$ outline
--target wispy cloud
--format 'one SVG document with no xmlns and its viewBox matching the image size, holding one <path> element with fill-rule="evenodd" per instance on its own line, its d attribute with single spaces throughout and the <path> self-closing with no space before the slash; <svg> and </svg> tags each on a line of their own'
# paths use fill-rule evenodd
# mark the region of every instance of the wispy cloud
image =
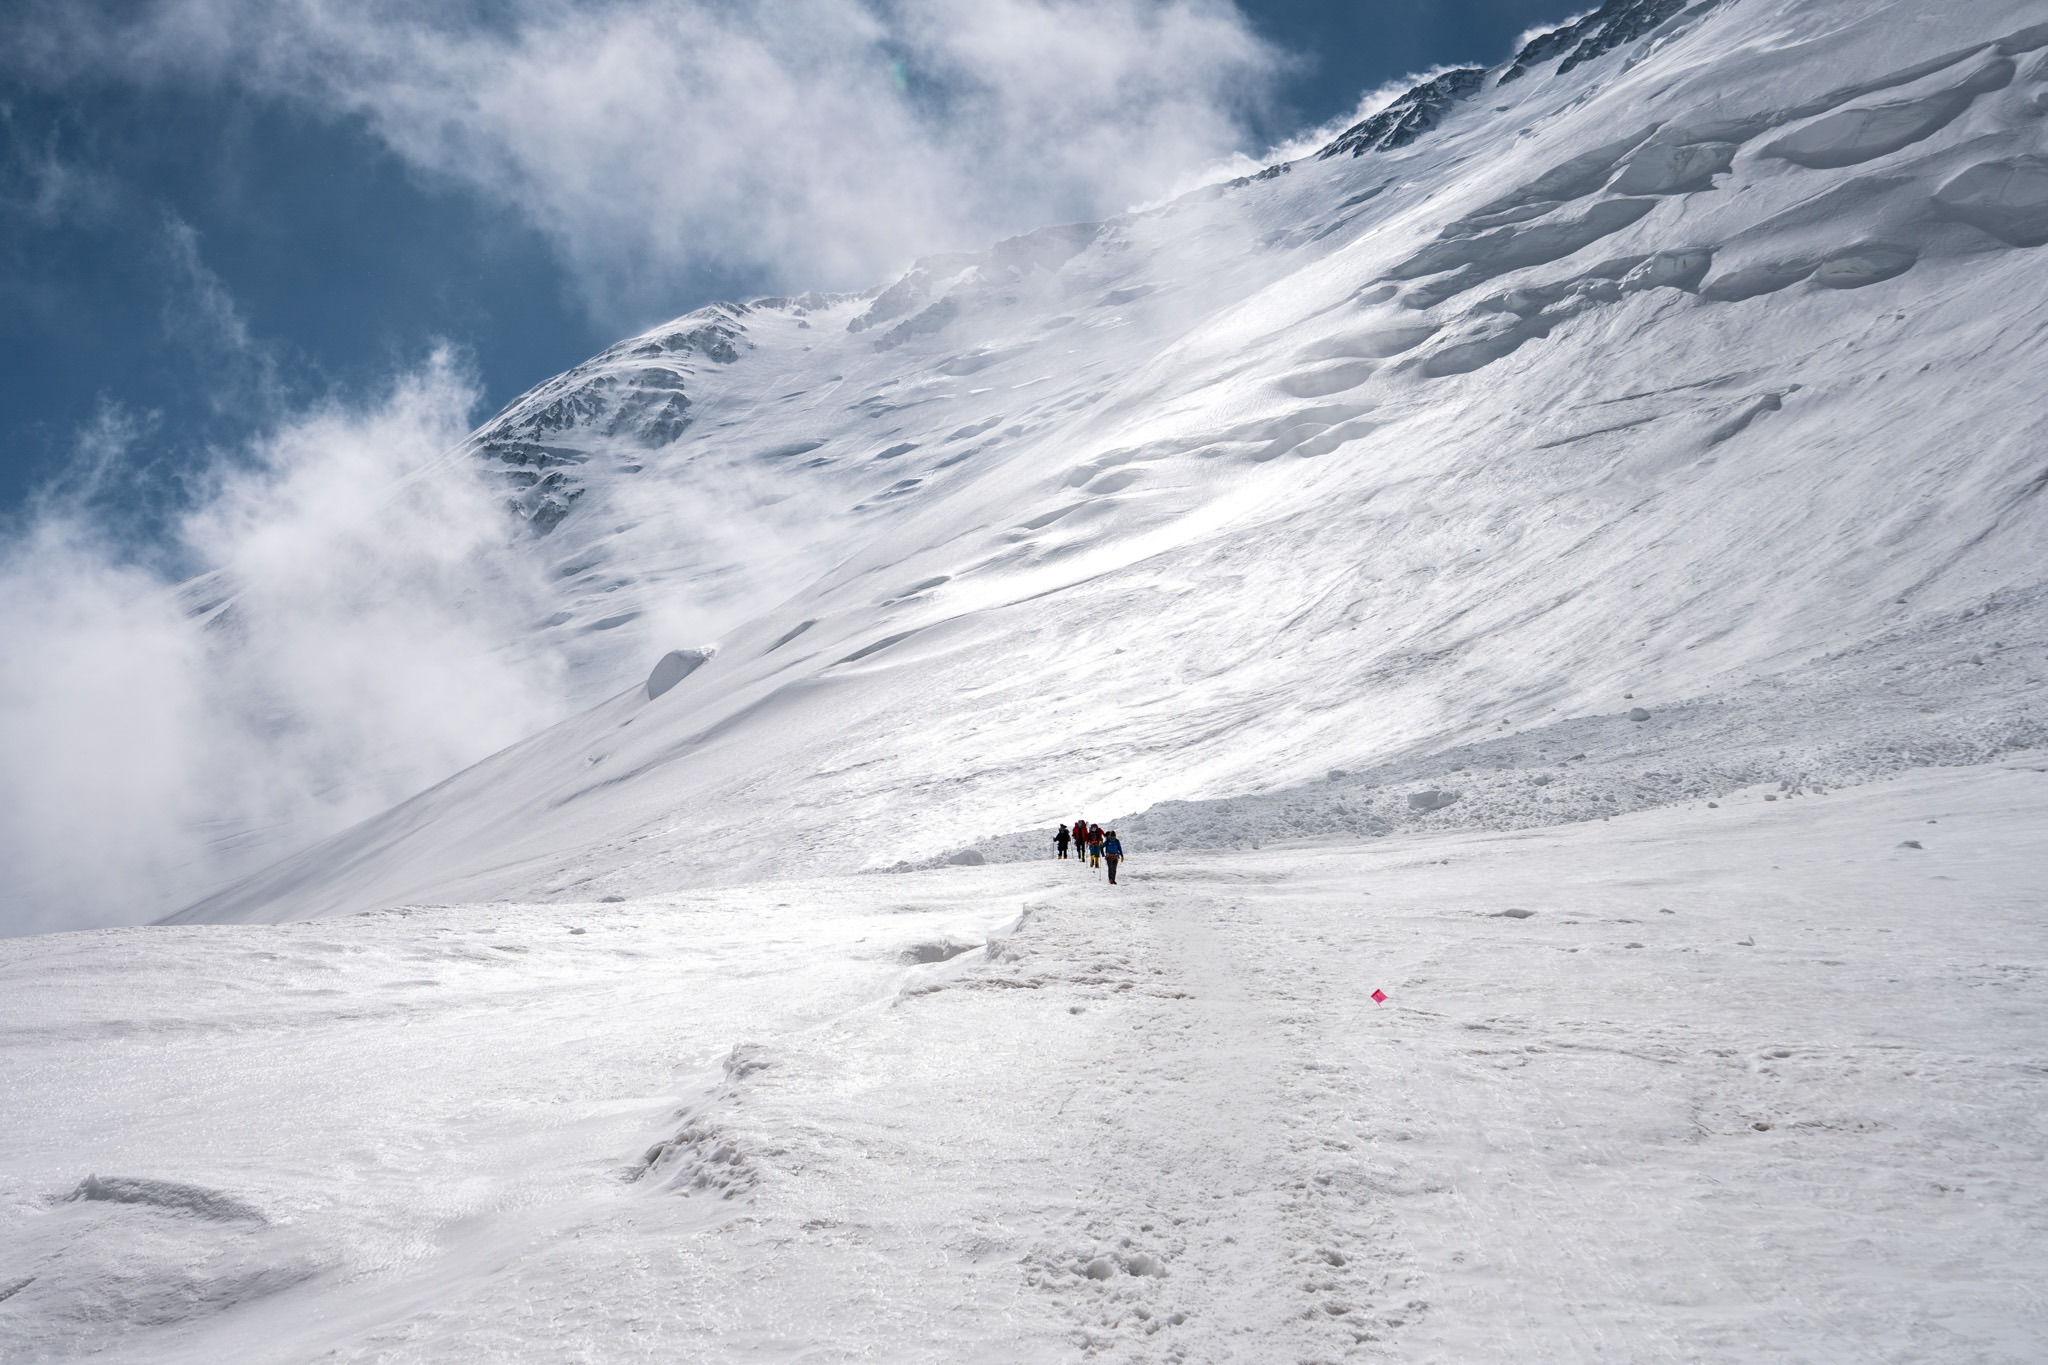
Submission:
<svg viewBox="0 0 2048 1365">
<path fill-rule="evenodd" d="M 133 461 L 137 422 L 110 408 L 82 436 L 75 467 L 0 541 L 0 752 L 0 933 L 133 921 L 160 914 L 303 841 L 360 819 L 558 717 L 563 691 L 557 660 L 517 646 L 528 635 L 541 587 L 510 543 L 496 493 L 469 463 L 444 458 L 465 430 L 477 393 L 457 358 L 442 351 L 364 402 L 324 401 L 208 467 L 195 504 L 152 558 L 213 564 L 215 572 L 177 588 L 100 514 L 105 485 Z"/>
<path fill-rule="evenodd" d="M 164 326 L 171 339 L 206 364 L 211 379 L 206 387 L 208 401 L 216 412 L 232 412 L 246 420 L 259 423 L 277 418 L 287 402 L 275 344 L 255 337 L 225 283 L 203 258 L 199 235 L 191 225 L 171 214 L 164 218 L 163 237 L 167 261 L 167 294 L 162 313 Z"/>
<path fill-rule="evenodd" d="M 160 0 L 139 10 L 47 5 L 16 21 L 15 51 L 45 79 L 214 82 L 364 125 L 414 169 L 514 210 L 549 236 L 599 318 L 643 321 L 696 271 L 787 289 L 864 287 L 926 250 L 979 246 L 999 235 L 1063 218 L 1095 217 L 1152 198 L 1236 149 L 1283 62 L 1226 0 L 771 0 L 742 5 L 713 0 L 515 0 L 480 12 L 470 8 L 300 0 Z"/>
</svg>

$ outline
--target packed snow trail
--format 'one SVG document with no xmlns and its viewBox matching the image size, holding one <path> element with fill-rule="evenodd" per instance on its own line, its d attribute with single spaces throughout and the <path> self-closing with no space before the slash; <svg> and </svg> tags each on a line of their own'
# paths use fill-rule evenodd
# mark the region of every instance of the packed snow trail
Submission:
<svg viewBox="0 0 2048 1365">
<path fill-rule="evenodd" d="M 430 907 L 296 925 L 113 931 L 0 943 L 6 1111 L 0 1118 L 0 1355 L 50 1360 L 1003 1361 L 2036 1361 L 2048 1347 L 2048 1201 L 2039 1118 L 2048 1097 L 2048 903 L 2038 877 L 2048 772 L 2013 766 L 1921 772 L 1825 796 L 1654 811 L 1540 831 L 1416 835 L 1245 852 L 1136 855 L 1123 888 L 1059 861 L 772 884 L 606 905 Z"/>
</svg>

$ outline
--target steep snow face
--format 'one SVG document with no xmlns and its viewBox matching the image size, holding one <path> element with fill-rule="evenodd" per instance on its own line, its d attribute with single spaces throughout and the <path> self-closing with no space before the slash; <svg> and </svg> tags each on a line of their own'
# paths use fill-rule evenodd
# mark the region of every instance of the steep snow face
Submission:
<svg viewBox="0 0 2048 1365">
<path fill-rule="evenodd" d="M 630 691 L 185 914 L 190 918 L 286 918 L 417 900 L 584 894 L 811 868 L 885 867 L 1070 814 L 1278 792 L 1314 816 L 1293 827 L 1378 829 L 1398 821 L 1538 823 L 1770 778 L 1843 782 L 1913 761 L 1978 760 L 2042 740 L 2029 700 L 2043 672 L 2042 242 L 2048 241 L 2048 26 L 2020 0 L 1880 13 L 1830 0 L 1737 0 L 1694 7 L 1616 2 L 1491 72 L 1410 99 L 1403 117 L 1361 142 L 1118 220 L 1031 233 L 983 253 L 931 258 L 880 294 L 721 305 L 632 340 L 526 398 L 475 437 L 477 457 L 502 462 L 565 587 L 553 620 L 596 678 Z M 636 675 L 674 645 L 717 649 L 667 689 Z M 1556 797 L 1535 780 L 1594 750 L 1607 767 Z M 1589 723 L 1611 727 L 1573 754 L 1554 747 Z M 1464 798 L 1416 805 L 1400 781 Z M 1331 783 L 1330 769 L 1375 774 L 1367 788 Z M 1484 754 L 1497 782 L 1457 778 Z"/>
</svg>

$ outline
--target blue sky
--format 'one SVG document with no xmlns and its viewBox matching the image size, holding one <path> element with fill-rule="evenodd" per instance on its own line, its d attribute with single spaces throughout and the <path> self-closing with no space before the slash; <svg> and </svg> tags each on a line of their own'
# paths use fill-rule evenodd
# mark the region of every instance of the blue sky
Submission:
<svg viewBox="0 0 2048 1365">
<path fill-rule="evenodd" d="M 476 418 L 623 335 L 713 300 L 809 287 L 862 287 L 920 250 L 975 246 L 983 236 L 1112 209 L 1163 187 L 1146 175 L 1229 150 L 1258 151 L 1352 111 L 1362 91 L 1443 63 L 1500 60 L 1524 29 L 1574 12 L 1552 0 L 1241 0 L 1240 5 L 1113 0 L 1093 12 L 1133 11 L 1062 48 L 1060 35 L 996 28 L 970 42 L 932 32 L 950 6 L 878 6 L 880 31 L 839 13 L 841 54 L 815 49 L 786 59 L 793 90 L 840 79 L 837 64 L 892 51 L 912 113 L 981 127 L 980 142 L 905 148 L 905 158 L 961 161 L 950 178 L 922 174 L 898 195 L 927 206 L 839 251 L 814 249 L 875 206 L 858 198 L 788 207 L 789 189 L 810 179 L 800 159 L 725 198 L 696 191 L 731 169 L 700 161 L 662 185 L 631 169 L 548 189 L 562 171 L 634 157 L 660 162 L 680 141 L 731 142 L 752 83 L 736 78 L 714 111 L 646 82 L 599 53 L 604 30 L 648 21 L 645 3 L 531 4 L 508 0 L 442 7 L 435 22 L 373 30 L 378 4 L 347 7 L 359 23 L 314 0 L 255 7 L 221 0 L 110 6 L 21 4 L 0 25 L 0 211 L 0 510 L 19 509 L 38 486 L 77 489 L 99 462 L 106 511 L 147 541 L 153 512 L 190 501 L 194 476 L 323 397 L 373 392 L 450 342 L 470 371 Z M 1061 84 L 1064 65 L 1124 46 L 1106 79 L 1142 98 L 1192 93 L 1195 136 L 1176 141 L 1160 130 L 1104 146 L 1086 166 L 1029 147 L 1030 96 L 1009 87 L 1003 45 L 1016 48 L 1016 83 Z M 557 148 L 560 116 L 522 123 L 504 92 L 554 82 L 557 51 L 574 108 L 596 107 Z M 723 70 L 759 59 L 768 17 L 751 33 L 698 29 L 685 38 L 703 49 L 730 42 Z M 1092 87 L 1078 102 L 1083 115 L 1130 124 L 1129 110 Z M 744 242 L 756 202 L 783 203 L 763 250 Z M 976 163 L 997 170 L 1016 190 L 992 198 L 973 185 Z M 642 231 L 633 215 L 685 223 L 676 240 Z M 508 33 L 553 24 L 545 42 L 515 51 Z M 620 186 L 615 213 L 590 215 L 573 201 L 607 197 Z M 463 127 L 464 102 L 487 107 L 488 132 Z M 1175 10 L 1174 24 L 1145 28 L 1147 10 Z M 433 54 L 408 74 L 404 47 Z"/>
</svg>

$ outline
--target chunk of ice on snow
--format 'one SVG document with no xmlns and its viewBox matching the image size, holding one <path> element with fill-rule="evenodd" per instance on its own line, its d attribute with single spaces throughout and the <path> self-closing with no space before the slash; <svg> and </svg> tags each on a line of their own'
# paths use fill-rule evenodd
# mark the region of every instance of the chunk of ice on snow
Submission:
<svg viewBox="0 0 2048 1365">
<path fill-rule="evenodd" d="M 647 679 L 646 692 L 649 700 L 656 699 L 675 686 L 712 656 L 712 651 L 707 649 L 673 650 L 658 662 Z"/>
</svg>

